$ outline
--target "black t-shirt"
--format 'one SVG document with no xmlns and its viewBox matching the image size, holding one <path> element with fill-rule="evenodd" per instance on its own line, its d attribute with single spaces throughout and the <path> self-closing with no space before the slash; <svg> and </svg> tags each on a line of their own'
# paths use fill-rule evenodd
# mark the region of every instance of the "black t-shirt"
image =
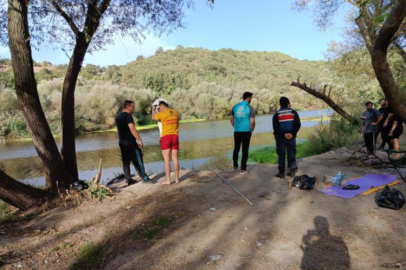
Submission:
<svg viewBox="0 0 406 270">
<path fill-rule="evenodd" d="M 403 132 L 403 122 L 398 115 L 394 114 L 394 115 L 391 120 L 392 120 L 392 123 L 391 128 L 392 128 L 395 121 L 397 121 L 397 125 L 394 131 L 394 132 L 398 132 L 402 130 Z"/>
<path fill-rule="evenodd" d="M 125 112 L 122 112 L 116 116 L 115 121 L 117 128 L 117 129 L 119 136 L 119 144 L 126 145 L 136 145 L 136 140 L 134 136 L 132 134 L 128 125 L 132 123 L 134 125 L 134 121 L 131 115 Z"/>
<path fill-rule="evenodd" d="M 380 109 L 379 107 L 379 112 L 381 113 L 383 117 L 380 123 L 378 124 L 382 127 L 388 116 L 388 107 L 381 107 Z"/>
</svg>

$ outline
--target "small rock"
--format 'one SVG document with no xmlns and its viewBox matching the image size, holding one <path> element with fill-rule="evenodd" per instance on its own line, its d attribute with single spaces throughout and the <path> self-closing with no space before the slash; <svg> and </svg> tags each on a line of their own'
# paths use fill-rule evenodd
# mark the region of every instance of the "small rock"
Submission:
<svg viewBox="0 0 406 270">
<path fill-rule="evenodd" d="M 260 242 L 258 242 L 257 245 L 258 247 L 262 247 L 264 245 Z"/>
<path fill-rule="evenodd" d="M 48 265 L 46 264 L 48 264 L 48 260 L 44 260 L 44 262 L 43 260 L 44 264 Z"/>
<path fill-rule="evenodd" d="M 225 255 L 221 254 L 215 254 L 210 256 L 209 256 L 212 262 L 213 260 L 214 264 L 215 262 L 220 259 Z"/>
</svg>

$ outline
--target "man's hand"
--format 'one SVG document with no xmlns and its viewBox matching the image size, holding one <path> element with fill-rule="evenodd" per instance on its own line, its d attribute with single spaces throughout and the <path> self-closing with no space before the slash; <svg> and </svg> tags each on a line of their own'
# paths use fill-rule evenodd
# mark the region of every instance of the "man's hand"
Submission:
<svg viewBox="0 0 406 270">
<path fill-rule="evenodd" d="M 383 126 L 385 129 L 388 125 L 388 121 L 385 121 Z"/>
<path fill-rule="evenodd" d="M 376 122 L 372 122 L 371 125 L 374 126 L 378 125 L 378 123 Z"/>
<path fill-rule="evenodd" d="M 138 144 L 140 149 L 143 148 L 143 144 L 142 140 L 137 142 L 139 143 Z"/>
<path fill-rule="evenodd" d="M 390 131 L 389 135 L 387 136 L 392 137 L 393 135 L 393 131 Z"/>
<path fill-rule="evenodd" d="M 291 133 L 287 133 L 286 132 L 285 137 L 287 140 L 291 140 L 293 136 Z"/>
</svg>

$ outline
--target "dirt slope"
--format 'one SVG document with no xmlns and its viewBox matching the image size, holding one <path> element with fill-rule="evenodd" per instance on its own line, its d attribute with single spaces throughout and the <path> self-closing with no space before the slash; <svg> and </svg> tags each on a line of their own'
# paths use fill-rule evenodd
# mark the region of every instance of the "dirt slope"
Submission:
<svg viewBox="0 0 406 270">
<path fill-rule="evenodd" d="M 5 262 L 3 269 L 69 269 L 84 253 L 79 251 L 87 243 L 92 243 L 96 250 L 95 260 L 87 264 L 75 264 L 78 269 L 94 268 L 99 269 L 379 269 L 382 263 L 406 261 L 406 207 L 398 211 L 378 208 L 374 202 L 374 195 L 356 197 L 350 200 L 326 196 L 316 191 L 287 190 L 287 182 L 273 177 L 277 169 L 275 165 L 253 165 L 248 168 L 249 174 L 245 176 L 233 171 L 220 172 L 253 202 L 252 207 L 210 171 L 182 171 L 182 183 L 170 186 L 138 184 L 128 187 L 122 184 L 115 184 L 116 195 L 101 202 L 86 202 L 77 209 L 60 208 L 41 215 L 28 223 L 12 224 L 0 228 L 6 234 L 0 234 L 0 256 Z M 350 178 L 370 173 L 380 173 L 369 169 L 352 167 L 345 162 L 346 155 L 338 151 L 306 159 L 300 162 L 300 174 L 304 173 L 321 176 L 326 173 L 334 176 L 340 169 Z M 397 187 L 406 195 L 406 185 L 402 184 Z M 161 175 L 154 178 L 163 181 Z"/>
</svg>

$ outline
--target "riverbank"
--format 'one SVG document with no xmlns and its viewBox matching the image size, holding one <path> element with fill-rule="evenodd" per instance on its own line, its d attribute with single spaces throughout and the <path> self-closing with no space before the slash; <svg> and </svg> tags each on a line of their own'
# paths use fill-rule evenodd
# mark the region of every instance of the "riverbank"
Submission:
<svg viewBox="0 0 406 270">
<path fill-rule="evenodd" d="M 4 137 L 0 137 L 0 143 L 3 142 L 3 143 L 10 142 L 31 142 L 32 138 L 31 137 L 11 138 Z M 326 122 L 330 121 L 330 117 L 325 115 L 317 117 L 305 117 L 302 119 L 302 123 L 303 122 L 315 121 Z M 142 126 L 137 125 L 136 127 L 138 131 L 144 131 L 148 130 L 157 129 L 159 125 L 155 124 L 151 124 L 149 125 L 140 125 Z M 87 132 L 84 132 L 78 135 L 80 135 L 108 132 L 116 132 L 117 130 L 116 128 L 113 128 L 109 129 L 104 129 Z M 202 119 L 186 119 L 180 121 L 181 124 L 192 123 L 203 122 L 212 121 L 214 120 Z M 58 139 L 62 136 L 59 134 L 54 134 L 54 138 Z M 230 118 L 226 117 L 224 118 L 215 120 L 226 120 Z M 28 132 L 27 135 L 29 136 Z"/>
<path fill-rule="evenodd" d="M 360 196 L 347 200 L 326 196 L 316 191 L 288 190 L 286 181 L 273 177 L 277 169 L 277 165 L 253 165 L 248 167 L 248 174 L 244 175 L 231 171 L 220 172 L 255 205 L 251 206 L 211 171 L 181 171 L 181 184 L 166 186 L 160 184 L 164 179 L 162 174 L 153 177 L 160 183 L 154 185 L 138 184 L 128 187 L 123 183 L 117 183 L 110 187 L 116 192 L 114 196 L 102 200 L 88 201 L 75 208 L 61 207 L 38 215 L 33 219 L 0 225 L 0 256 L 3 262 L 3 268 L 45 269 L 273 269 L 380 269 L 382 264 L 404 261 L 406 252 L 405 242 L 406 238 L 406 207 L 398 211 L 378 208 L 374 201 L 374 195 Z M 301 160 L 298 174 L 307 174 L 320 177 L 324 174 L 333 175 L 340 171 L 344 172 L 348 179 L 371 173 L 387 173 L 370 167 L 356 167 L 348 163 L 349 154 L 341 149 Z M 406 194 L 406 184 L 401 184 L 396 187 Z"/>
</svg>

